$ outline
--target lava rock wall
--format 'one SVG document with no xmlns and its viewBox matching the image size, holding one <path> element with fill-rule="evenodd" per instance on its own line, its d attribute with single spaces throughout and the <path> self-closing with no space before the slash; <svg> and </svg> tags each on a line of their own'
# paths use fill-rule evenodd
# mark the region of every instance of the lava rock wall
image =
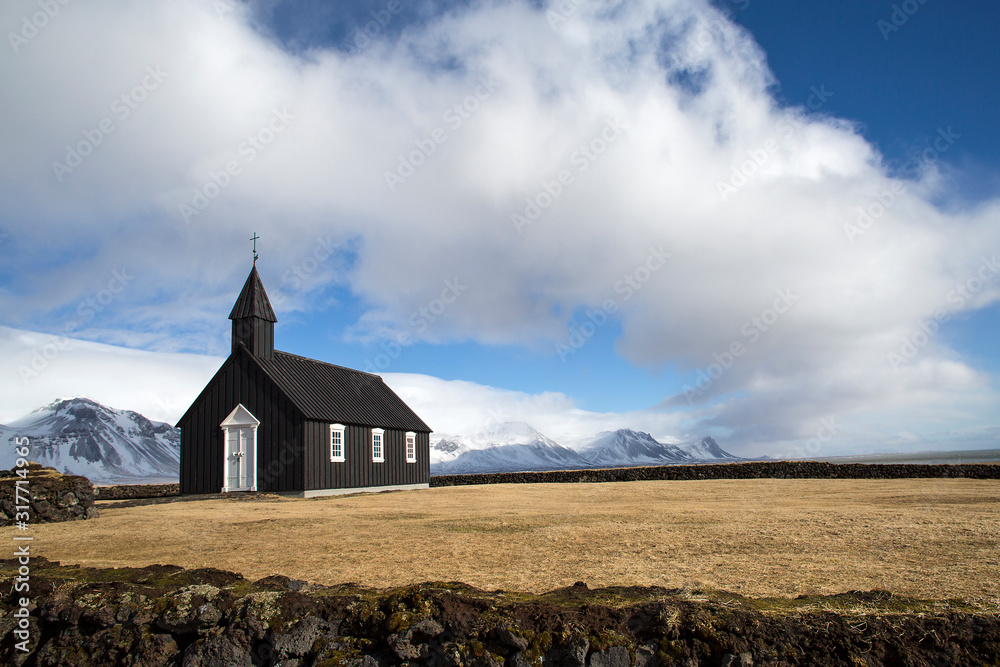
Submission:
<svg viewBox="0 0 1000 667">
<path fill-rule="evenodd" d="M 170 484 L 147 484 L 100 486 L 96 487 L 95 492 L 97 500 L 124 500 L 167 497 L 179 495 L 179 483 Z"/>
<path fill-rule="evenodd" d="M 17 495 L 16 482 L 25 479 L 30 496 L 27 524 L 69 521 L 96 518 L 98 513 L 94 505 L 95 495 L 93 484 L 86 477 L 61 474 L 53 468 L 42 466 L 36 463 L 29 463 L 26 478 L 19 477 L 14 470 L 0 471 L 0 526 L 7 526 L 16 523 L 18 501 L 26 499 L 28 495 L 23 491 Z"/>
<path fill-rule="evenodd" d="M 579 483 L 666 480 L 753 479 L 874 479 L 943 478 L 1000 479 L 1000 465 L 996 464 L 836 464 L 812 461 L 776 461 L 715 464 L 675 465 L 603 469 L 590 469 L 558 471 L 497 473 L 431 476 L 430 487 L 509 483 Z"/>
</svg>

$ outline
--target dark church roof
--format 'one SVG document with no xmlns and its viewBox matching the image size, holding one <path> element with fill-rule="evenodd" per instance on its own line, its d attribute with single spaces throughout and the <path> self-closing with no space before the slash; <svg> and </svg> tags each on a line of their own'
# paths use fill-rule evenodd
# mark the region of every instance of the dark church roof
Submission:
<svg viewBox="0 0 1000 667">
<path fill-rule="evenodd" d="M 368 426 L 427 432 L 431 430 L 384 382 L 379 376 L 275 350 L 272 359 L 253 358 L 308 419 L 329 422 L 341 422 Z"/>
<path fill-rule="evenodd" d="M 254 265 L 229 316 L 230 320 L 252 317 L 257 317 L 270 322 L 277 322 L 276 317 Z"/>
</svg>

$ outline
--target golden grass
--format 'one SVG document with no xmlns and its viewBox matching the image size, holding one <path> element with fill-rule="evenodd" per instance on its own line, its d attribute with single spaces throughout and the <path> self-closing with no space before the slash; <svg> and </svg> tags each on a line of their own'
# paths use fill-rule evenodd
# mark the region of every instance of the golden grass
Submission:
<svg viewBox="0 0 1000 667">
<path fill-rule="evenodd" d="M 265 496 L 252 500 L 222 499 L 103 509 L 98 520 L 33 526 L 32 554 L 63 562 L 91 566 L 140 566 L 157 563 L 233 570 L 253 579 L 276 573 L 327 584 L 350 582 L 381 588 L 426 581 L 462 581 L 480 588 L 541 592 L 583 580 L 592 587 L 611 585 L 650 585 L 722 589 L 753 597 L 810 595 L 876 589 L 924 599 L 960 598 L 1000 606 L 1000 481 L 927 479 L 923 480 L 734 480 L 470 486 L 304 500 Z"/>
</svg>

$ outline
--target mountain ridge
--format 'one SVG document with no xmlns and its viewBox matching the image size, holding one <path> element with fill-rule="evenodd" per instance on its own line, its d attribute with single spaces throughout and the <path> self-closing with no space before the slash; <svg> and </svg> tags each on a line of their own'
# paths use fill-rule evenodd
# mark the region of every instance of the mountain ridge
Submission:
<svg viewBox="0 0 1000 667">
<path fill-rule="evenodd" d="M 0 424 L 0 442 L 9 445 L 0 449 L 0 468 L 13 468 L 17 458 L 13 444 L 14 437 L 28 437 L 30 451 L 28 458 L 61 471 L 84 476 L 100 484 L 173 482 L 179 477 L 179 429 L 169 424 L 152 421 L 135 411 L 114 409 L 87 398 L 78 397 L 54 401 L 5 426 Z M 524 422 L 502 422 L 469 436 L 435 434 L 431 444 L 431 474 L 465 474 L 491 472 L 517 472 L 736 461 L 743 460 L 725 451 L 709 435 L 693 442 L 673 444 L 659 442 L 648 433 L 625 428 L 600 433 L 578 448 L 565 447 Z"/>
<path fill-rule="evenodd" d="M 647 433 L 630 429 L 602 432 L 578 451 L 560 445 L 523 422 L 509 422 L 495 425 L 483 432 L 466 437 L 450 435 L 444 436 L 431 443 L 431 474 L 458 474 L 500 472 L 522 472 L 544 470 L 651 465 L 737 461 L 743 460 L 725 451 L 709 435 L 691 443 L 671 444 L 661 443 Z"/>
<path fill-rule="evenodd" d="M 179 473 L 179 430 L 169 424 L 152 421 L 135 411 L 110 408 L 90 399 L 79 397 L 68 399 L 60 399 L 41 407 L 5 426 L 0 426 L 0 441 L 7 445 L 12 445 L 14 437 L 26 437 L 29 441 L 29 459 L 67 473 L 85 476 L 95 483 L 136 483 L 156 481 L 176 481 Z M 6 446 L 0 452 L 0 468 L 12 468 L 18 458 L 13 446 Z"/>
</svg>

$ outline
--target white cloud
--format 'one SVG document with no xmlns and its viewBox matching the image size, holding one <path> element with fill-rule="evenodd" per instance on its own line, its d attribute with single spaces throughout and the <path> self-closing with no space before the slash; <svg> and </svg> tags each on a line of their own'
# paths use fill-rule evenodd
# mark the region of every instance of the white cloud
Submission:
<svg viewBox="0 0 1000 667">
<path fill-rule="evenodd" d="M 136 277 L 101 327 L 81 333 L 124 341 L 114 329 L 142 330 L 146 345 L 225 353 L 225 333 L 217 315 L 246 271 L 246 251 L 232 243 L 252 227 L 264 237 L 264 280 L 287 294 L 286 311 L 309 307 L 315 291 L 294 288 L 285 277 L 325 237 L 356 244 L 348 262 L 330 263 L 310 276 L 316 289 L 340 280 L 371 306 L 356 331 L 404 330 L 435 342 L 461 339 L 526 345 L 563 340 L 571 312 L 617 299 L 623 333 L 616 350 L 636 366 L 705 369 L 736 341 L 747 349 L 693 405 L 693 424 L 728 430 L 749 444 L 757 437 L 806 438 L 824 415 L 892 414 L 902 404 L 914 415 L 947 421 L 968 404 L 983 419 L 996 419 L 997 398 L 985 377 L 934 337 L 898 370 L 886 361 L 902 340 L 943 308 L 953 315 L 998 302 L 1000 291 L 995 275 L 958 308 L 948 296 L 1000 248 L 997 201 L 970 211 L 942 212 L 927 202 L 939 179 L 933 168 L 917 183 L 891 179 L 876 152 L 848 123 L 801 109 L 780 108 L 768 91 L 773 79 L 754 40 L 703 0 L 651 0 L 617 5 L 611 19 L 599 3 L 584 3 L 558 30 L 526 3 L 481 4 L 406 29 L 397 42 L 375 44 L 354 57 L 330 50 L 291 56 L 254 31 L 242 9 L 218 18 L 210 2 L 153 0 L 136 7 L 110 0 L 68 5 L 29 44 L 0 60 L 0 86 L 11 92 L 0 131 L 0 193 L 19 275 L 0 303 L 14 325 L 66 319 L 127 259 Z M 408 318 L 440 295 L 443 281 L 456 277 L 470 286 L 432 327 L 416 333 Z M 107 117 L 115 129 L 60 183 L 51 166 Z M 614 287 L 660 245 L 669 248 L 673 258 L 626 301 Z M 796 303 L 751 344 L 741 327 L 767 310 L 779 289 L 795 292 Z M 517 232 L 510 216 L 542 201 L 561 170 L 574 178 L 531 225 Z M 384 176 L 434 137 L 446 137 L 392 193 Z M 113 104 L 142 84 L 151 66 L 166 74 L 123 119 Z M 896 192 L 863 234 L 849 233 L 862 208 L 870 210 L 886 192 Z M 185 222 L 178 207 L 215 191 L 213 181 L 226 184 L 203 212 Z M 37 5 L 14 1 L 3 6 L 3 25 L 15 25 Z M 609 120 L 627 127 L 613 142 L 599 140 Z M 295 117 L 278 132 L 271 124 L 277 110 Z M 240 173 L 221 176 L 232 161 Z"/>
<path fill-rule="evenodd" d="M 189 354 L 156 353 L 15 329 L 0 326 L 0 373 L 6 380 L 0 387 L 0 423 L 8 423 L 60 398 L 85 396 L 110 407 L 134 410 L 153 420 L 174 423 L 194 400 L 221 365 L 224 358 Z"/>
<path fill-rule="evenodd" d="M 880 451 L 911 451 L 985 448 L 995 442 L 997 427 L 985 427 L 970 419 L 990 407 L 989 401 L 970 393 L 928 416 L 931 422 L 956 424 L 952 430 L 936 429 L 885 431 L 886 422 L 907 423 L 911 409 L 903 401 L 889 397 L 879 411 L 881 421 L 871 423 L 870 417 L 829 415 L 810 424 L 811 428 L 794 434 L 778 430 L 719 437 L 718 426 L 680 410 L 645 409 L 626 412 L 595 412 L 579 409 L 573 398 L 557 392 L 528 393 L 469 382 L 408 373 L 384 373 L 384 381 L 439 435 L 472 435 L 506 421 L 524 421 L 561 444 L 576 448 L 603 432 L 625 427 L 648 432 L 664 443 L 690 442 L 714 431 L 723 447 L 741 456 L 809 456 Z M 0 424 L 10 422 L 59 398 L 85 396 L 110 407 L 134 410 L 154 420 L 175 423 L 225 360 L 221 357 L 140 351 L 123 347 L 0 327 L 0 374 L 13 380 L 0 386 Z M 791 391 L 775 391 L 771 399 L 783 408 L 777 423 L 811 419 L 810 408 L 797 402 Z M 967 384 L 964 366 L 952 365 L 949 373 L 940 373 L 932 379 L 946 386 Z M 741 421 L 748 405 L 734 402 L 714 407 L 721 420 Z M 832 423 L 836 442 L 820 429 Z M 933 365 L 921 364 L 921 372 L 935 372 Z"/>
<path fill-rule="evenodd" d="M 579 409 L 572 398 L 556 391 L 533 394 L 487 386 L 467 381 L 447 380 L 419 374 L 387 373 L 382 376 L 386 383 L 434 429 L 441 435 L 471 435 L 487 430 L 490 426 L 510 421 L 525 422 L 565 446 L 575 447 L 593 438 L 597 433 L 622 428 L 632 428 L 649 432 L 664 442 L 677 442 L 681 421 L 685 418 L 681 414 L 638 410 L 625 413 L 597 413 Z"/>
</svg>

